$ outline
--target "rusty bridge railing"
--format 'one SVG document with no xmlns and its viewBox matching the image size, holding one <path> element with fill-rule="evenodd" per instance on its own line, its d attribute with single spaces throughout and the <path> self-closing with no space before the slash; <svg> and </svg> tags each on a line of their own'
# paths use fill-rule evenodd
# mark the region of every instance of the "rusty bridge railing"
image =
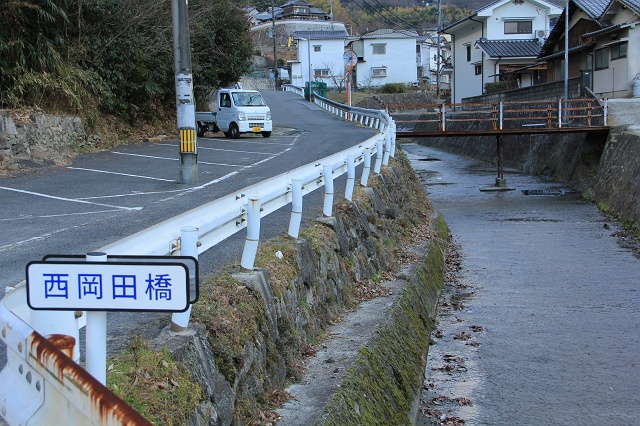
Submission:
<svg viewBox="0 0 640 426">
<path fill-rule="evenodd" d="M 602 127 L 608 125 L 607 99 L 581 98 L 541 101 L 480 103 L 437 104 L 387 105 L 387 109 L 394 118 L 399 129 L 408 130 L 411 126 L 413 131 L 428 132 L 443 132 L 465 130 L 472 121 L 475 130 L 494 131 L 532 127 L 550 129 L 568 127 Z"/>
</svg>

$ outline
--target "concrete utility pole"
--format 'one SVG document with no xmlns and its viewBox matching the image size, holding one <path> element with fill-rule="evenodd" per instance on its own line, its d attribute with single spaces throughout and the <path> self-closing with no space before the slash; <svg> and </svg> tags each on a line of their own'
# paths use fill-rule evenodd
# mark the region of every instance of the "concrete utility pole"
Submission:
<svg viewBox="0 0 640 426">
<path fill-rule="evenodd" d="M 275 84 L 277 90 L 280 86 L 279 83 L 279 75 L 277 62 L 276 41 L 275 15 L 275 9 L 274 0 L 271 1 L 272 7 L 272 26 L 273 48 L 274 68 L 274 72 Z"/>
<path fill-rule="evenodd" d="M 172 10 L 174 45 L 175 78 L 177 113 L 177 122 L 180 138 L 180 183 L 187 184 L 195 184 L 198 180 L 197 147 L 195 113 L 195 101 L 193 93 L 193 84 L 188 17 L 188 0 L 172 0 Z"/>
<path fill-rule="evenodd" d="M 569 11 L 570 1 L 568 0 L 566 1 L 565 16 L 565 38 L 564 49 L 565 47 L 564 56 L 565 65 L 564 74 L 564 96 L 565 100 L 568 99 L 568 86 L 569 64 Z"/>
<path fill-rule="evenodd" d="M 441 0 L 438 0 L 437 9 L 438 18 L 437 23 L 437 50 L 436 73 L 436 99 L 440 99 L 440 68 L 441 46 L 440 34 L 441 28 Z"/>
</svg>

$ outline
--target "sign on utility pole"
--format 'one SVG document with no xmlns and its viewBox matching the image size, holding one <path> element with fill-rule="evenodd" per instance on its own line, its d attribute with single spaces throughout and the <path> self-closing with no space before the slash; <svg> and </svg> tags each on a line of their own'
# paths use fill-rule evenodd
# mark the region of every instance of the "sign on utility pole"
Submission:
<svg viewBox="0 0 640 426">
<path fill-rule="evenodd" d="M 195 114 L 195 101 L 193 93 L 193 84 L 188 17 L 188 0 L 172 0 L 172 9 L 174 44 L 175 78 L 177 113 L 177 122 L 180 139 L 180 183 L 187 184 L 195 184 L 198 180 L 197 145 Z"/>
</svg>

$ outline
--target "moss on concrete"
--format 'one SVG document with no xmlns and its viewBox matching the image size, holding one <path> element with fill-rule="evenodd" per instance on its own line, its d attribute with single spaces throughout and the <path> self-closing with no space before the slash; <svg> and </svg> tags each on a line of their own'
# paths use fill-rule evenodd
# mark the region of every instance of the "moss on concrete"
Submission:
<svg viewBox="0 0 640 426">
<path fill-rule="evenodd" d="M 362 349 L 358 360 L 325 410 L 323 418 L 317 423 L 323 425 L 371 425 L 382 424 L 405 425 L 412 424 L 412 404 L 419 393 L 424 373 L 429 343 L 429 338 L 439 295 L 442 288 L 445 270 L 444 257 L 448 236 L 448 230 L 441 216 L 434 222 L 438 239 L 429 244 L 423 264 L 416 268 L 411 275 L 409 282 L 394 305 L 388 321 L 377 330 L 377 335 L 367 347 Z"/>
</svg>

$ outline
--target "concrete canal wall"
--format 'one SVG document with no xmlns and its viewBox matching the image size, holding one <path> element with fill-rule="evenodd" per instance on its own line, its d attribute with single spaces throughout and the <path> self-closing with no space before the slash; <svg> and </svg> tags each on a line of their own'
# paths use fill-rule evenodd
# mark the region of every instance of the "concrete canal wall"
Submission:
<svg viewBox="0 0 640 426">
<path fill-rule="evenodd" d="M 503 137 L 505 167 L 536 175 L 542 175 L 567 184 L 589 196 L 605 210 L 623 220 L 640 226 L 640 100 L 632 99 L 609 100 L 609 123 L 612 128 L 609 135 L 604 135 L 588 133 L 523 135 Z M 488 162 L 497 166 L 497 142 L 494 136 L 477 137 L 419 138 L 412 139 L 417 143 Z M 464 124 L 467 130 L 473 130 L 478 124 L 471 121 Z M 508 184 L 508 169 L 504 174 Z"/>
</svg>

